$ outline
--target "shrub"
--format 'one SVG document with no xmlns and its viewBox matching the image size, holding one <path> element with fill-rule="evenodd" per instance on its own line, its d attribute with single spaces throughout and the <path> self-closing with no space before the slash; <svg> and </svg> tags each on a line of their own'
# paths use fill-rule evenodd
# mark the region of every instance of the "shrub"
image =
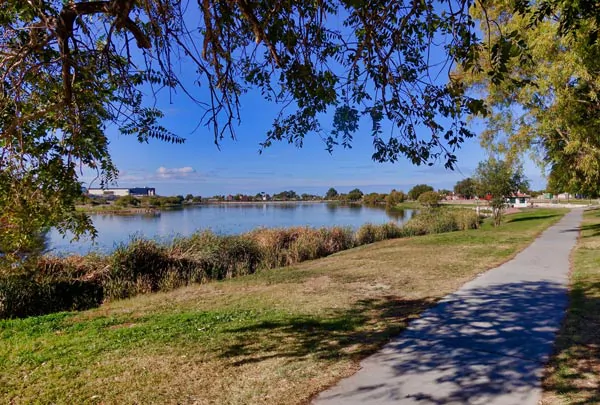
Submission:
<svg viewBox="0 0 600 405">
<path fill-rule="evenodd" d="M 115 201 L 115 205 L 120 207 L 139 206 L 141 201 L 135 197 L 134 197 L 130 195 L 120 197 Z"/>
<path fill-rule="evenodd" d="M 307 227 L 299 230 L 287 249 L 286 260 L 286 264 L 289 265 L 295 264 L 303 261 L 310 260 L 325 256 L 326 254 L 324 250 L 324 235 L 316 229 L 312 229 Z"/>
<path fill-rule="evenodd" d="M 395 239 L 403 236 L 403 231 L 400 226 L 393 222 L 389 222 L 378 226 L 378 232 L 380 236 L 376 239 L 380 240 Z"/>
<path fill-rule="evenodd" d="M 468 209 L 456 209 L 452 211 L 456 221 L 458 230 L 478 229 L 481 221 L 479 216 L 474 210 Z"/>
<path fill-rule="evenodd" d="M 221 279 L 234 277 L 239 275 L 250 274 L 255 272 L 261 260 L 261 252 L 256 242 L 242 236 L 220 236 L 208 231 L 203 231 L 186 238 L 179 238 L 171 244 L 169 256 L 178 264 L 173 267 L 186 267 L 185 274 L 189 274 L 192 279 L 196 279 L 200 276 L 210 279 Z"/>
<path fill-rule="evenodd" d="M 439 193 L 432 191 L 428 191 L 419 195 L 418 200 L 418 202 L 422 205 L 426 207 L 435 207 L 439 206 L 440 201 L 442 197 Z"/>
<path fill-rule="evenodd" d="M 377 193 L 370 193 L 363 196 L 363 203 L 367 205 L 376 205 L 380 203 L 386 202 L 386 200 L 388 196 L 387 194 Z"/>
<path fill-rule="evenodd" d="M 141 293 L 157 291 L 162 278 L 170 268 L 171 262 L 164 247 L 159 246 L 156 242 L 142 239 L 134 239 L 128 244 L 120 244 L 112 255 L 110 269 L 105 285 L 105 294 L 108 299 L 126 298 Z"/>
<path fill-rule="evenodd" d="M 409 221 L 404 227 L 404 234 L 407 236 L 413 236 L 437 233 L 450 232 L 460 230 L 473 229 L 479 226 L 479 217 L 474 211 L 463 209 L 454 209 L 438 208 L 436 209 L 427 209 L 423 210 Z"/>
<path fill-rule="evenodd" d="M 320 232 L 323 234 L 323 250 L 325 255 L 329 255 L 341 251 L 352 248 L 354 245 L 354 237 L 352 229 L 349 227 L 333 227 L 331 228 L 321 228 Z"/>
<path fill-rule="evenodd" d="M 379 225 L 370 224 L 370 223 L 365 224 L 358 229 L 355 234 L 355 245 L 362 245 L 399 237 L 403 236 L 403 228 L 394 223 L 391 222 Z"/>
<path fill-rule="evenodd" d="M 274 268 L 294 264 L 302 261 L 315 259 L 353 247 L 353 237 L 352 230 L 348 227 L 318 228 L 302 227 L 294 227 L 290 228 L 261 228 L 244 235 L 256 243 L 261 252 L 261 268 Z"/>
<path fill-rule="evenodd" d="M 273 268 L 283 266 L 287 264 L 287 250 L 291 242 L 294 238 L 294 228 L 289 228 L 285 229 L 281 228 L 259 228 L 247 234 L 246 235 L 257 244 L 262 254 L 261 267 L 266 268 Z"/>
<path fill-rule="evenodd" d="M 257 269 L 261 259 L 261 253 L 254 241 L 246 239 L 241 236 L 225 236 L 217 239 L 217 244 L 203 247 L 199 252 L 200 256 L 199 258 L 207 267 L 207 273 L 211 279 L 219 280 L 254 273 Z"/>
<path fill-rule="evenodd" d="M 434 188 L 428 185 L 424 184 L 418 184 L 408 191 L 408 198 L 409 198 L 414 201 L 418 200 L 418 197 L 425 192 L 434 191 Z"/>
<path fill-rule="evenodd" d="M 354 239 L 357 246 L 373 243 L 377 240 L 377 230 L 376 225 L 369 223 L 363 225 L 356 231 Z"/>
<path fill-rule="evenodd" d="M 386 196 L 385 200 L 387 209 L 388 208 L 392 208 L 401 203 L 405 201 L 407 197 L 405 193 L 401 191 L 397 191 L 394 189 Z"/>
<path fill-rule="evenodd" d="M 65 257 L 60 257 L 48 255 L 39 257 L 34 265 L 33 273 L 46 279 L 59 280 L 70 279 L 93 280 L 101 281 L 108 271 L 109 267 L 109 262 L 108 257 L 93 253 L 91 253 L 85 256 L 73 255 Z"/>
<path fill-rule="evenodd" d="M 414 236 L 427 235 L 425 234 L 437 233 L 437 229 L 440 229 L 444 224 L 448 217 L 442 218 L 440 216 L 444 210 L 423 210 L 416 215 L 409 221 L 405 224 L 405 232 L 409 235 Z"/>
<path fill-rule="evenodd" d="M 28 275 L 21 274 L 4 277 L 0 279 L 0 318 L 8 318 L 32 316 L 62 311 L 83 310 L 98 306 L 103 301 L 103 290 L 100 284 L 92 281 L 70 280 L 55 281 L 51 280 L 38 280 Z"/>
</svg>

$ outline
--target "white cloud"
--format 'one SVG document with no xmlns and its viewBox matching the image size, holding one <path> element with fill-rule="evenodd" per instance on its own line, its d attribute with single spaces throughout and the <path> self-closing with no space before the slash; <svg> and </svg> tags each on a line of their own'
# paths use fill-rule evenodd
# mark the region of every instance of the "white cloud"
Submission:
<svg viewBox="0 0 600 405">
<path fill-rule="evenodd" d="M 162 166 L 156 170 L 158 178 L 166 179 L 170 179 L 186 177 L 196 173 L 196 171 L 193 167 L 189 166 L 178 168 L 169 168 Z"/>
<path fill-rule="evenodd" d="M 178 174 L 193 173 L 196 171 L 192 167 L 188 166 L 180 168 L 167 168 L 163 166 L 162 166 L 157 169 L 157 173 L 162 174 Z"/>
</svg>

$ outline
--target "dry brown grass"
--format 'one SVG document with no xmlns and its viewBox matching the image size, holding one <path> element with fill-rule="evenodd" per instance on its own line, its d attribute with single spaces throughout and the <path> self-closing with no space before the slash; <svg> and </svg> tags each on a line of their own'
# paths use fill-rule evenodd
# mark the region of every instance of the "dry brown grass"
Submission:
<svg viewBox="0 0 600 405">
<path fill-rule="evenodd" d="M 600 210 L 586 212 L 582 228 L 582 232 L 572 256 L 572 264 L 570 306 L 557 340 L 555 354 L 548 365 L 543 383 L 544 388 L 543 405 L 579 405 L 600 403 Z"/>
<path fill-rule="evenodd" d="M 379 242 L 292 267 L 269 270 L 254 275 L 113 302 L 86 312 L 0 322 L 0 402 L 93 403 L 301 404 L 340 379 L 355 372 L 360 360 L 386 343 L 426 308 L 479 273 L 506 260 L 529 243 L 558 216 L 508 223 L 499 229 L 484 228 L 476 230 Z"/>
</svg>

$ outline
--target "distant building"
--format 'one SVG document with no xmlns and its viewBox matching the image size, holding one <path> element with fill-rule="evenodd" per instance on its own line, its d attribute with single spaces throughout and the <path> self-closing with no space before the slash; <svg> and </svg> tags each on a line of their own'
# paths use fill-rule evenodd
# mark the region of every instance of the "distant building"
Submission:
<svg viewBox="0 0 600 405">
<path fill-rule="evenodd" d="M 561 200 L 566 200 L 573 199 L 575 196 L 573 194 L 567 193 L 561 193 L 557 195 L 556 194 L 556 199 Z"/>
<path fill-rule="evenodd" d="M 515 207 L 520 208 L 529 206 L 531 201 L 531 196 L 529 195 L 518 192 L 518 193 L 512 195 L 508 198 L 506 199 L 506 203 L 510 205 L 511 207 Z"/>
<path fill-rule="evenodd" d="M 131 195 L 132 196 L 152 196 L 156 195 L 155 188 L 143 187 L 145 188 L 108 188 L 104 189 L 98 188 L 89 188 L 87 191 L 88 194 L 94 196 L 101 196 L 106 197 L 113 196 L 118 197 Z"/>
<path fill-rule="evenodd" d="M 155 188 L 151 188 L 145 187 L 143 188 L 131 188 L 129 189 L 130 195 L 135 196 L 154 196 L 156 195 Z"/>
</svg>

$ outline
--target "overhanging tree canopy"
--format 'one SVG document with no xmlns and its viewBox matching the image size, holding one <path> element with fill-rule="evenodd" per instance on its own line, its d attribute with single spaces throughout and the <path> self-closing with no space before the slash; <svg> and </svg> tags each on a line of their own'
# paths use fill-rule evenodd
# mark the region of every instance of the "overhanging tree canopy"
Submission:
<svg viewBox="0 0 600 405">
<path fill-rule="evenodd" d="M 487 118 L 482 140 L 488 148 L 506 155 L 508 159 L 529 153 L 550 173 L 549 186 L 556 191 L 597 195 L 600 188 L 600 104 L 598 97 L 600 90 L 600 49 L 597 41 L 600 18 L 599 8 L 591 6 L 594 2 L 564 2 L 565 8 L 561 13 L 551 13 L 556 2 L 540 2 L 538 8 L 525 9 L 520 13 L 513 11 L 514 2 L 507 0 L 489 1 L 486 13 L 480 12 L 473 14 L 480 19 L 482 32 L 490 35 L 490 41 L 495 42 L 508 32 L 519 32 L 534 63 L 516 64 L 513 59 L 505 66 L 507 75 L 520 78 L 518 84 L 512 81 L 492 81 L 486 73 L 472 70 L 462 75 L 463 80 L 484 99 L 491 112 Z M 488 18 L 499 21 L 500 25 L 488 24 Z"/>
<path fill-rule="evenodd" d="M 485 2 L 441 0 L 397 1 L 324 0 L 296 1 L 200 0 L 196 3 L 176 0 L 108 0 L 104 1 L 10 0 L 0 8 L 0 196 L 0 250 L 11 252 L 27 245 L 29 234 L 50 225 L 79 233 L 92 229 L 88 218 L 75 212 L 72 205 L 79 193 L 78 172 L 83 167 L 96 168 L 102 185 L 113 181 L 118 173 L 109 156 L 104 128 L 112 122 L 123 132 L 144 141 L 154 138 L 180 143 L 184 140 L 159 124 L 163 113 L 144 101 L 144 91 L 164 88 L 186 92 L 205 113 L 202 120 L 216 141 L 233 134 L 244 92 L 258 88 L 267 100 L 283 106 L 261 145 L 265 146 L 282 139 L 301 146 L 305 134 L 318 133 L 330 150 L 338 144 L 349 147 L 363 117 L 369 120 L 376 161 L 394 161 L 403 156 L 419 165 L 441 159 L 450 168 L 455 161 L 454 149 L 472 134 L 461 117 L 483 111 L 483 102 L 467 97 L 459 80 L 436 80 L 437 73 L 447 75 L 455 61 L 468 69 L 480 70 L 482 53 L 488 55 L 490 77 L 499 82 L 503 79 L 503 66 L 513 57 L 523 62 L 524 49 L 516 36 L 501 37 L 492 42 L 478 40 L 468 8 L 485 6 Z M 198 72 L 197 83 L 207 89 L 206 98 L 200 98 L 196 89 L 185 86 L 175 72 L 179 58 L 192 63 Z M 536 2 L 542 19 L 561 2 Z M 390 135 L 382 131 L 386 120 L 394 130 Z M 522 0 L 514 6 L 524 11 L 530 3 Z M 437 48 L 447 55 L 442 59 L 432 56 Z M 332 116 L 331 125 L 322 118 Z"/>
</svg>

